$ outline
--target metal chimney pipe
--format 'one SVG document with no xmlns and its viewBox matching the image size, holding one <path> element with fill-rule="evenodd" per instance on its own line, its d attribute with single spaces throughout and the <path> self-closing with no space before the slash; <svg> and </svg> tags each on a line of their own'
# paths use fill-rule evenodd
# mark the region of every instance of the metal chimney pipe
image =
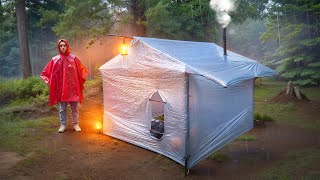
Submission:
<svg viewBox="0 0 320 180">
<path fill-rule="evenodd" d="M 223 45 L 224 51 L 224 55 L 227 55 L 226 42 L 227 44 L 226 39 L 226 28 L 223 28 Z"/>
</svg>

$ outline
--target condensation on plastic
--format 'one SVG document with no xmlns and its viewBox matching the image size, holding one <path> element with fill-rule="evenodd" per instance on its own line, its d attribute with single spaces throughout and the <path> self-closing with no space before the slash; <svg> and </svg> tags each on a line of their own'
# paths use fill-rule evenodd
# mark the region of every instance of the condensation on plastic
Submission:
<svg viewBox="0 0 320 180">
<path fill-rule="evenodd" d="M 271 69 L 253 60 L 227 50 L 227 56 L 223 56 L 223 48 L 213 43 L 203 42 L 180 41 L 176 40 L 166 40 L 160 39 L 138 37 L 134 39 L 133 44 L 137 41 L 141 41 L 146 44 L 147 44 L 161 52 L 185 64 L 186 72 L 188 73 L 197 74 L 201 75 L 218 83 L 225 87 L 249 79 L 257 77 L 272 76 L 276 73 Z"/>
<path fill-rule="evenodd" d="M 103 133 L 164 155 L 183 165 L 187 148 L 189 157 L 188 169 L 227 143 L 253 127 L 253 92 L 254 82 L 253 78 L 257 77 L 274 75 L 274 71 L 252 60 L 230 52 L 226 59 L 222 54 L 221 48 L 212 43 L 207 43 L 180 41 L 135 37 L 130 48 L 127 56 L 118 55 L 99 68 L 103 80 L 104 110 Z M 164 126 L 165 132 L 162 138 L 158 139 L 150 135 L 152 112 L 150 97 L 158 92 L 164 104 Z M 189 110 L 187 106 L 186 83 L 189 78 Z M 187 138 L 187 121 L 189 121 L 189 138 Z"/>
<path fill-rule="evenodd" d="M 192 75 L 190 78 L 190 100 L 189 98 L 190 106 L 189 110 L 190 116 L 190 134 L 189 151 L 190 157 L 189 166 L 191 167 L 198 162 L 211 154 L 235 138 L 247 131 L 253 127 L 253 95 L 254 79 L 246 80 L 237 84 L 229 86 L 228 88 L 224 88 L 220 85 L 211 82 L 204 77 Z"/>
</svg>

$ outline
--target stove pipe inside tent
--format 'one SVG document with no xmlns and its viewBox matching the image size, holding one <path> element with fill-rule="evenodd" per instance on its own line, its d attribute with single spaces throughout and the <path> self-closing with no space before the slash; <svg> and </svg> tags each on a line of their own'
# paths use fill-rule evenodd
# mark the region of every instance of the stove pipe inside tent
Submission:
<svg viewBox="0 0 320 180">
<path fill-rule="evenodd" d="M 223 45 L 224 51 L 224 55 L 227 55 L 226 42 L 226 28 L 223 28 Z"/>
</svg>

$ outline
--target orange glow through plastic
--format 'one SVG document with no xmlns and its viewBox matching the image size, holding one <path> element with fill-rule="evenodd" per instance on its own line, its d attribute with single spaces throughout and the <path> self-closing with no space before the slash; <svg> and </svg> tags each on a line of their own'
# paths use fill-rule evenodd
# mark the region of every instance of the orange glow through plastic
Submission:
<svg viewBox="0 0 320 180">
<path fill-rule="evenodd" d="M 124 40 L 123 43 L 121 45 L 120 52 L 122 56 L 128 55 L 128 47 L 126 43 L 125 42 Z"/>
<path fill-rule="evenodd" d="M 97 122 L 96 125 L 96 130 L 100 130 L 102 127 L 101 122 Z"/>
</svg>

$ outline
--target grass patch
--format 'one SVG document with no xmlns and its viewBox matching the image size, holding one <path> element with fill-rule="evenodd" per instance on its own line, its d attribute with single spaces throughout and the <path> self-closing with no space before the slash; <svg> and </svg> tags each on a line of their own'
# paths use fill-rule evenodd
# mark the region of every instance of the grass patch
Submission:
<svg viewBox="0 0 320 180">
<path fill-rule="evenodd" d="M 273 78 L 258 78 L 255 82 L 254 101 L 258 102 L 259 101 L 266 101 L 278 95 L 282 90 L 286 89 L 287 83 L 288 82 L 278 81 Z M 308 98 L 313 101 L 320 101 L 320 88 L 318 87 L 300 87 L 301 89 L 301 93 L 303 93 Z"/>
<path fill-rule="evenodd" d="M 33 103 L 31 102 L 25 101 L 21 101 L 20 105 L 18 102 L 19 101 L 13 101 L 13 103 L 11 103 L 8 105 L 4 107 L 0 110 L 0 113 L 6 113 L 8 114 L 13 113 L 17 113 L 30 111 L 34 111 L 35 109 L 35 107 Z"/>
<path fill-rule="evenodd" d="M 17 171 L 21 171 L 27 168 L 31 168 L 39 159 L 38 160 L 37 156 L 32 156 L 32 155 L 30 156 L 25 158 L 16 164 L 18 165 L 15 166 L 15 170 Z"/>
<path fill-rule="evenodd" d="M 224 153 L 220 151 L 217 151 L 215 152 L 209 156 L 209 159 L 211 159 L 215 160 L 220 163 L 224 162 L 230 159 L 229 158 L 225 153 Z"/>
<path fill-rule="evenodd" d="M 24 156 L 29 153 L 35 151 L 34 147 L 32 144 L 32 142 L 41 140 L 43 138 L 43 134 L 48 134 L 53 129 L 52 124 L 56 124 L 59 122 L 53 117 L 48 117 L 36 119 L 24 120 L 21 119 L 16 115 L 8 113 L 0 113 L 0 148 L 5 150 L 12 151 L 16 152 Z"/>
<path fill-rule="evenodd" d="M 0 80 L 0 104 L 1 108 L 0 113 L 0 148 L 4 150 L 13 151 L 18 153 L 21 155 L 25 155 L 31 152 L 34 152 L 36 147 L 32 147 L 32 143 L 43 139 L 43 134 L 47 134 L 53 132 L 52 124 L 56 124 L 59 122 L 53 117 L 46 117 L 36 118 L 43 115 L 43 112 L 49 112 L 50 110 L 48 106 L 48 86 L 39 78 L 35 77 L 31 77 L 25 80 Z"/>
<path fill-rule="evenodd" d="M 272 117 L 273 112 L 278 113 L 290 113 L 296 111 L 298 109 L 296 105 L 292 103 L 285 104 L 271 103 L 273 104 L 261 103 L 255 103 L 255 114 L 260 114 L 261 117 L 261 114 L 271 114 L 270 117 Z"/>
<path fill-rule="evenodd" d="M 89 80 L 86 81 L 84 85 L 86 87 L 84 88 L 97 87 L 102 87 L 102 80 L 101 76 L 95 76 L 93 79 Z"/>
<path fill-rule="evenodd" d="M 282 87 L 280 86 L 264 86 L 260 87 L 255 87 L 254 94 L 254 101 L 266 101 L 274 97 L 280 93 L 282 89 Z"/>
<path fill-rule="evenodd" d="M 241 135 L 241 136 L 237 138 L 237 140 L 244 141 L 252 141 L 256 140 L 256 137 L 252 135 Z"/>
<path fill-rule="evenodd" d="M 276 79 L 278 78 L 272 77 L 265 77 L 261 78 L 257 78 L 255 82 L 255 85 L 259 86 L 263 85 L 262 86 L 266 85 L 275 86 L 286 86 L 287 84 L 287 82 L 279 80 Z"/>
<path fill-rule="evenodd" d="M 46 154 L 40 154 L 30 153 L 30 154 L 25 157 L 25 158 L 20 161 L 14 166 L 14 170 L 17 172 L 21 173 L 25 176 L 27 176 L 31 175 L 30 169 L 31 169 L 37 164 L 41 161 Z"/>
<path fill-rule="evenodd" d="M 280 104 L 274 103 L 270 104 L 263 102 L 255 102 L 255 106 L 254 110 L 255 114 L 269 114 L 267 115 L 276 122 L 278 123 L 287 124 L 299 127 L 307 128 L 315 130 L 320 130 L 320 125 L 319 121 L 314 121 L 315 117 L 314 118 L 312 114 L 308 114 L 296 105 L 292 103 L 286 104 Z"/>
<path fill-rule="evenodd" d="M 274 179 L 288 180 L 293 179 L 320 179 L 320 153 L 319 149 L 313 148 L 315 149 L 308 149 L 300 151 L 291 152 L 286 155 L 283 160 L 282 160 L 278 162 L 270 169 L 265 170 L 260 176 L 255 179 L 265 180 Z"/>
<path fill-rule="evenodd" d="M 319 101 L 320 103 L 320 88 L 318 87 L 314 87 L 310 88 L 303 88 L 302 87 L 301 92 L 307 96 L 307 98 L 308 98 L 313 101 Z"/>
<path fill-rule="evenodd" d="M 262 121 L 266 122 L 270 122 L 275 120 L 274 119 L 268 115 L 266 114 L 254 113 L 254 120 Z"/>
</svg>

